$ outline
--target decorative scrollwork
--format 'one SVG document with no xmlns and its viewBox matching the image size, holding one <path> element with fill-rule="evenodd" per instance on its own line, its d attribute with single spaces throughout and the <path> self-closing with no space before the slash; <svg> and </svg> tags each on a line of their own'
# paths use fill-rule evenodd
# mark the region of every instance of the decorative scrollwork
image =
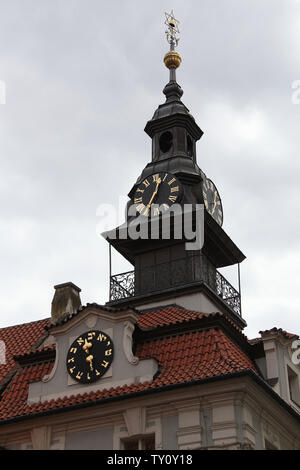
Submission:
<svg viewBox="0 0 300 470">
<path fill-rule="evenodd" d="M 238 292 L 234 288 L 217 270 L 216 272 L 216 292 L 229 307 L 239 315 L 241 315 L 241 311 L 240 296 Z"/>
<path fill-rule="evenodd" d="M 134 271 L 128 272 L 112 276 L 110 280 L 110 299 L 114 301 L 115 300 L 120 300 L 126 298 L 131 297 L 135 295 L 135 278 Z"/>
</svg>

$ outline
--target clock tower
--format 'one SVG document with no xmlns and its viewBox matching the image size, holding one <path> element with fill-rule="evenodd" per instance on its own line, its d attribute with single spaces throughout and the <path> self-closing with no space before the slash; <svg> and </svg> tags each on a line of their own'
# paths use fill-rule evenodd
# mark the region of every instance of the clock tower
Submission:
<svg viewBox="0 0 300 470">
<path fill-rule="evenodd" d="M 151 160 L 142 171 L 129 193 L 125 222 L 120 226 L 103 234 L 109 243 L 110 251 L 112 246 L 134 266 L 132 271 L 115 275 L 110 272 L 110 293 L 109 306 L 132 306 L 141 309 L 176 303 L 185 307 L 208 313 L 222 310 L 231 317 L 239 328 L 244 328 L 246 324 L 241 315 L 240 289 L 236 290 L 217 269 L 237 264 L 239 277 L 239 265 L 246 258 L 222 228 L 223 220 L 223 210 L 220 195 L 215 185 L 197 164 L 196 143 L 202 137 L 203 132 L 181 99 L 184 92 L 176 80 L 176 71 L 181 63 L 181 56 L 176 50 L 179 32 L 178 23 L 173 13 L 166 15 L 166 34 L 170 49 L 164 56 L 164 64 L 169 70 L 169 81 L 164 88 L 165 102 L 159 105 L 145 127 L 145 131 L 152 141 L 152 151 Z M 188 244 L 191 240 L 190 233 L 197 238 L 197 234 L 201 235 L 201 243 Z"/>
</svg>

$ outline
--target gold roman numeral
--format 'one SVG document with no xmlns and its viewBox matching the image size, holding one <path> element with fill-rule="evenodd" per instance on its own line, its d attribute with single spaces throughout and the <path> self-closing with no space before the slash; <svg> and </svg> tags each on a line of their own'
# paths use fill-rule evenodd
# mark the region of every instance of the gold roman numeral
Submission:
<svg viewBox="0 0 300 470">
<path fill-rule="evenodd" d="M 145 187 L 149 187 L 150 185 L 149 181 L 146 179 L 145 179 L 142 184 L 144 184 Z"/>
<path fill-rule="evenodd" d="M 153 174 L 153 182 L 157 182 L 156 183 L 159 181 L 160 175 L 159 174 L 155 174 L 154 176 Z"/>
<path fill-rule="evenodd" d="M 176 192 L 180 191 L 179 190 L 179 186 L 175 186 L 177 187 L 171 187 L 171 193 Z"/>
<path fill-rule="evenodd" d="M 106 350 L 105 353 L 106 356 L 110 356 L 112 353 L 112 349 L 108 349 L 110 350 Z"/>
<path fill-rule="evenodd" d="M 174 203 L 176 201 L 177 197 L 178 196 L 169 196 L 169 200 Z"/>
<path fill-rule="evenodd" d="M 169 185 L 173 184 L 176 180 L 177 179 L 173 178 L 168 182 Z"/>
<path fill-rule="evenodd" d="M 110 363 L 104 360 L 103 361 L 101 364 L 102 367 L 107 368 L 107 367 L 109 364 Z"/>
<path fill-rule="evenodd" d="M 142 203 L 142 197 L 138 197 L 140 198 L 135 198 L 134 201 L 135 204 Z"/>
<path fill-rule="evenodd" d="M 145 208 L 145 210 L 140 212 L 142 215 L 147 216 L 148 216 L 150 208 L 149 210 L 149 207 L 144 206 Z"/>
<path fill-rule="evenodd" d="M 136 208 L 137 211 L 141 213 L 142 213 L 142 211 L 146 208 L 144 204 L 139 204 Z"/>
</svg>

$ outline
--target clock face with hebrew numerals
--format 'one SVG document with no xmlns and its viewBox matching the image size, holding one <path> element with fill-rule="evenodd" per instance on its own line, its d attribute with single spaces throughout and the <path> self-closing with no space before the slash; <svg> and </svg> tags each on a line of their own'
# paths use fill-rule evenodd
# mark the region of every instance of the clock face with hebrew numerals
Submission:
<svg viewBox="0 0 300 470">
<path fill-rule="evenodd" d="M 73 341 L 68 351 L 66 362 L 68 372 L 71 377 L 78 382 L 83 383 L 90 383 L 95 381 L 105 374 L 112 364 L 114 348 L 111 338 L 104 332 L 97 330 L 92 330 L 83 334 Z"/>
</svg>

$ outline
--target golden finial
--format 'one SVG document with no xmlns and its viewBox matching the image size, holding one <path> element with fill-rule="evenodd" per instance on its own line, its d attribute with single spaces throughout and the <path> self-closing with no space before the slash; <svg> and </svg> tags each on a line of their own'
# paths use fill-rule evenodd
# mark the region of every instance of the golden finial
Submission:
<svg viewBox="0 0 300 470">
<path fill-rule="evenodd" d="M 178 46 L 179 38 L 176 34 L 179 34 L 179 21 L 175 19 L 174 13 L 172 9 L 171 13 L 165 13 L 166 20 L 165 24 L 168 28 L 166 31 L 167 40 L 170 45 L 170 50 L 164 57 L 164 63 L 168 69 L 175 69 L 179 67 L 181 62 L 181 57 L 179 53 L 174 48 Z"/>
<path fill-rule="evenodd" d="M 173 50 L 174 51 L 170 50 L 172 51 L 167 52 L 164 57 L 164 62 L 167 68 L 170 69 L 175 69 L 179 67 L 181 63 L 181 57 L 179 53 L 177 51 Z"/>
</svg>

